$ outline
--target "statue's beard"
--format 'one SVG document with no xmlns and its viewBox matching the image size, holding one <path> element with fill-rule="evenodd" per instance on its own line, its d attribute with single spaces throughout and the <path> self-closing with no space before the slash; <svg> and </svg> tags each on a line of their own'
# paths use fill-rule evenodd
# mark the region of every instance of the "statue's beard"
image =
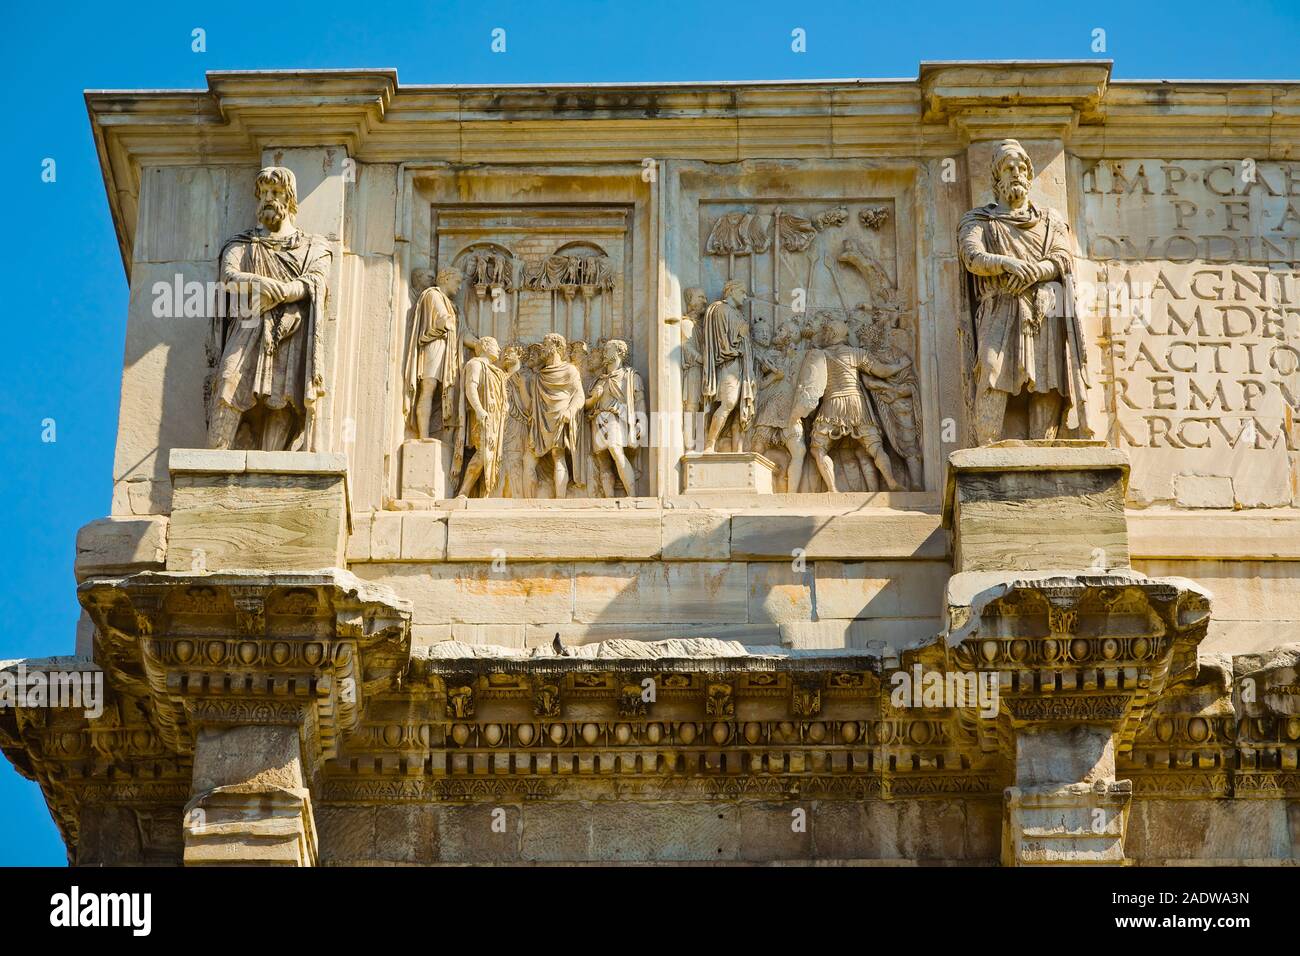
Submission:
<svg viewBox="0 0 1300 956">
<path fill-rule="evenodd" d="M 260 206 L 258 216 L 261 223 L 266 227 L 272 229 L 278 228 L 284 221 L 288 214 L 287 204 L 275 201 L 267 201 Z"/>
<path fill-rule="evenodd" d="M 1017 206 L 1023 204 L 1028 195 L 1029 185 L 1025 180 L 1017 178 L 1001 184 L 999 191 L 1001 199 L 1010 205 Z"/>
</svg>

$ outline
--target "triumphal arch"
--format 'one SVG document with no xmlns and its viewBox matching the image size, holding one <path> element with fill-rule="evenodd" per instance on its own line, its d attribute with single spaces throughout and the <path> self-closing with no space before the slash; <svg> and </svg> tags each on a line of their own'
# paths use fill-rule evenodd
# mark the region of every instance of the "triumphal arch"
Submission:
<svg viewBox="0 0 1300 956">
<path fill-rule="evenodd" d="M 916 861 L 1013 865 L 1293 861 L 1300 856 L 1300 524 L 1296 419 L 1300 401 L 1300 84 L 1113 81 L 1105 61 L 923 63 L 915 80 L 529 87 L 405 86 L 389 70 L 209 73 L 207 90 L 87 92 L 87 105 L 130 290 L 111 511 L 76 537 L 76 656 L 8 663 L 0 674 L 74 668 L 104 674 L 103 713 L 27 705 L 0 709 L 0 748 L 42 791 L 76 864 Z"/>
</svg>

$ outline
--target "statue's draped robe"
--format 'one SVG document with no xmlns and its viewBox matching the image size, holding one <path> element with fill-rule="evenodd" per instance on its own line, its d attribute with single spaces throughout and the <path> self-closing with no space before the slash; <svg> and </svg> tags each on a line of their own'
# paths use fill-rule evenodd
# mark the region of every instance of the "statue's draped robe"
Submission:
<svg viewBox="0 0 1300 956">
<path fill-rule="evenodd" d="M 583 487 L 587 498 L 601 497 L 600 484 L 596 476 L 590 428 L 584 426 L 584 420 L 579 420 L 574 428 L 573 437 L 571 485 Z M 570 359 L 583 385 L 584 400 L 588 392 L 589 377 L 584 376 L 582 366 Z"/>
<path fill-rule="evenodd" d="M 720 369 L 734 361 L 739 364 L 740 392 L 736 410 L 740 430 L 747 430 L 755 415 L 756 388 L 752 350 L 744 316 L 726 300 L 711 303 L 704 316 L 701 339 L 702 374 L 701 391 L 702 398 L 707 401 L 715 399 L 718 393 L 718 378 Z"/>
<path fill-rule="evenodd" d="M 487 416 L 480 416 L 470 407 L 467 411 L 472 420 L 468 439 L 469 445 L 481 456 L 483 498 L 497 495 L 504 444 L 505 427 L 509 412 L 506 373 L 485 357 L 479 356 L 467 363 L 464 371 L 466 387 L 475 387 Z"/>
<path fill-rule="evenodd" d="M 1026 391 L 1037 393 L 1058 392 L 1065 400 L 1065 419 L 1082 397 L 1073 383 L 1071 364 L 1081 360 L 1066 321 L 1072 302 L 1058 302 L 1054 290 L 1062 288 L 1067 297 L 1072 294 L 1073 253 L 1067 225 L 1055 211 L 1028 204 L 1019 212 L 1001 211 L 995 203 L 969 211 L 959 225 L 959 253 L 970 276 L 975 310 L 976 379 L 987 387 L 1013 395 Z M 1002 272 L 994 256 L 1009 256 L 1030 264 L 1046 259 L 1056 265 L 1059 283 L 1037 283 L 1019 295 L 1007 290 L 1014 277 Z"/>
<path fill-rule="evenodd" d="M 644 443 L 643 427 L 644 419 L 638 417 L 638 411 L 644 416 L 644 400 L 641 378 L 633 368 L 623 366 L 614 371 L 603 373 L 592 386 L 596 401 L 593 407 L 592 446 L 596 451 L 604 451 L 612 444 L 621 445 L 631 454 Z M 633 489 L 626 489 L 630 495 Z"/>
<path fill-rule="evenodd" d="M 692 411 L 699 410 L 701 402 L 702 372 L 699 348 L 698 325 L 695 319 L 689 316 L 683 316 L 680 321 L 682 360 L 682 388 L 684 409 Z"/>
<path fill-rule="evenodd" d="M 308 296 L 298 301 L 281 303 L 258 316 L 248 319 L 232 306 L 217 331 L 222 347 L 212 400 L 244 413 L 259 405 L 270 410 L 293 409 L 300 421 L 290 450 L 314 450 L 315 402 L 324 392 L 322 327 L 332 253 L 323 238 L 299 231 L 282 238 L 272 238 L 260 227 L 230 238 L 220 253 L 221 278 L 228 291 L 228 303 L 238 299 L 234 284 L 255 283 L 264 277 L 290 283 L 300 279 L 307 284 Z"/>
<path fill-rule="evenodd" d="M 532 413 L 529 436 L 533 452 L 539 459 L 556 449 L 570 453 L 575 473 L 581 466 L 575 453 L 576 443 L 576 431 L 585 400 L 581 376 L 577 369 L 565 359 L 538 370 L 531 379 L 529 401 Z M 575 474 L 573 478 L 576 484 L 579 477 Z"/>
<path fill-rule="evenodd" d="M 412 414 L 421 378 L 441 381 L 441 406 L 443 427 L 448 427 L 455 421 L 456 391 L 462 366 L 462 357 L 455 306 L 437 286 L 424 289 L 417 301 L 413 323 L 407 345 L 403 410 L 407 418 Z"/>
<path fill-rule="evenodd" d="M 524 467 L 531 423 L 530 395 L 532 371 L 521 366 L 508 376 L 506 383 L 507 407 L 507 418 L 503 434 L 503 467 L 506 479 L 506 493 L 513 498 L 525 498 Z"/>
</svg>

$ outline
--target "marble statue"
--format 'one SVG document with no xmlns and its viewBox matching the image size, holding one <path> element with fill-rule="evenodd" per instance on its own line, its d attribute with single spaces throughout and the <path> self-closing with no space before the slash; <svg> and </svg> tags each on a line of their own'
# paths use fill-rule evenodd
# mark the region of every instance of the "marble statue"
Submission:
<svg viewBox="0 0 1300 956">
<path fill-rule="evenodd" d="M 1057 210 L 1036 206 L 1028 197 L 1035 170 L 1028 154 L 1016 140 L 1006 139 L 996 146 L 991 163 L 995 201 L 965 213 L 958 228 L 960 258 L 969 277 L 974 310 L 975 360 L 974 424 L 977 442 L 983 446 L 1007 437 L 1004 426 L 1009 399 L 1026 394 L 1028 439 L 1055 439 L 1063 426 L 1091 437 L 1083 405 L 1086 382 L 1085 357 L 1073 307 L 1073 247 L 1067 222 Z"/>
<path fill-rule="evenodd" d="M 296 227 L 297 202 L 296 179 L 291 169 L 275 166 L 262 168 L 255 181 L 259 226 L 233 237 L 221 248 L 220 276 L 227 293 L 250 306 L 250 315 L 227 309 L 227 318 L 217 318 L 214 332 L 221 353 L 209 402 L 208 445 L 219 450 L 249 443 L 265 450 L 316 450 L 315 404 L 324 391 L 322 328 L 332 253 L 324 237 L 304 233 Z M 248 442 L 239 440 L 243 425 L 248 425 Z"/>
</svg>

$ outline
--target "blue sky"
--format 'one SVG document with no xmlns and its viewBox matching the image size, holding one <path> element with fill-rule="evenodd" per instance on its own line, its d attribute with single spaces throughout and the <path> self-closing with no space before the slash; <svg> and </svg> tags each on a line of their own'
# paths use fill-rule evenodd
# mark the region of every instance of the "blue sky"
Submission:
<svg viewBox="0 0 1300 956">
<path fill-rule="evenodd" d="M 920 60 L 1000 58 L 1111 58 L 1116 78 L 1300 79 L 1300 3 L 1128 3 L 1105 9 L 1078 3 L 1009 4 L 723 2 L 477 2 L 374 3 L 280 0 L 274 4 L 228 1 L 220 3 L 20 4 L 7 9 L 0 44 L 0 91 L 10 133 L 0 159 L 10 212 L 7 309 L 0 313 L 8 359 L 0 384 L 0 500 L 9 506 L 0 516 L 0 574 L 12 629 L 0 636 L 0 659 L 71 652 L 77 613 L 72 566 L 76 528 L 108 513 L 127 291 L 82 97 L 85 88 L 204 88 L 206 70 L 290 68 L 395 67 L 404 83 L 488 83 L 725 80 L 836 77 L 914 77 Z M 63 864 L 64 850 L 37 788 L 0 759 L 0 864 Z M 191 51 L 191 30 L 206 31 L 206 53 Z M 805 30 L 806 53 L 791 52 L 791 31 Z M 56 160 L 56 182 L 41 182 L 42 160 Z M 506 52 L 489 49 L 494 28 L 506 30 Z M 1106 30 L 1106 53 L 1093 52 L 1093 30 Z M 56 442 L 41 441 L 44 419 L 54 419 Z"/>
</svg>

